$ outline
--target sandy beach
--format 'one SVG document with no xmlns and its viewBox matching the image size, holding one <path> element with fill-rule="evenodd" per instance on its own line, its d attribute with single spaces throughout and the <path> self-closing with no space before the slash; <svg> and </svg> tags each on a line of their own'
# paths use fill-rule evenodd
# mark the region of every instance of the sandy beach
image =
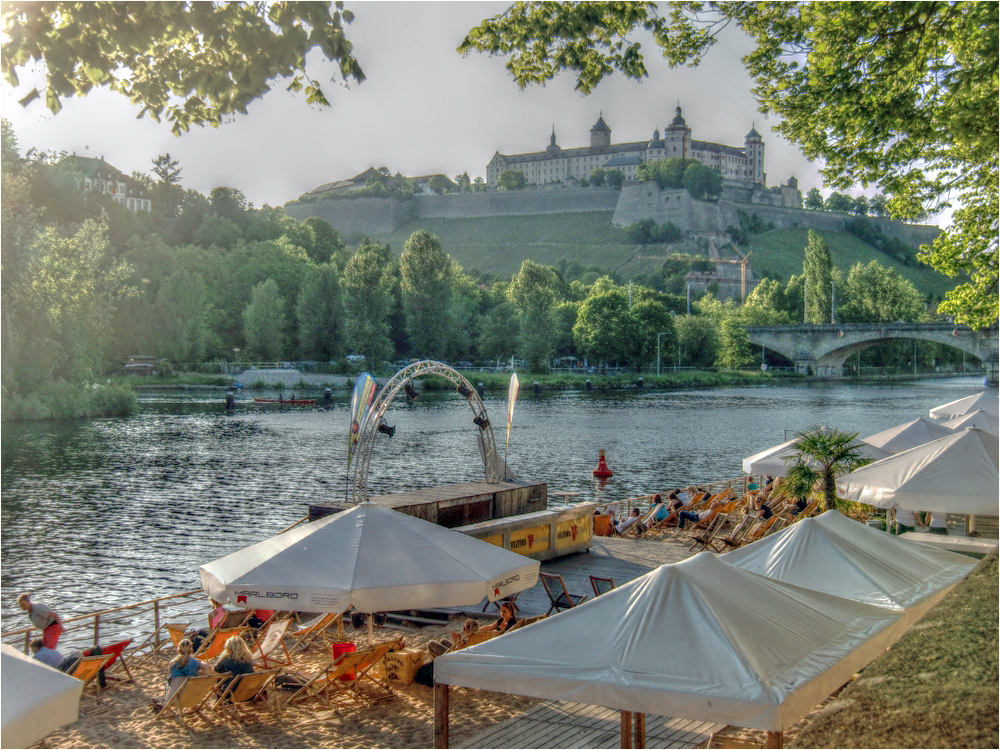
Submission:
<svg viewBox="0 0 1000 750">
<path fill-rule="evenodd" d="M 333 710 L 318 701 L 282 708 L 279 723 L 268 712 L 259 712 L 246 721 L 244 728 L 211 712 L 205 713 L 215 724 L 211 726 L 194 716 L 189 722 L 194 732 L 188 733 L 173 720 L 155 721 L 149 702 L 162 696 L 166 661 L 150 669 L 132 668 L 137 684 L 109 680 L 100 703 L 95 701 L 90 690 L 81 703 L 80 719 L 68 727 L 52 733 L 35 747 L 62 748 L 92 747 L 97 748 L 279 748 L 290 747 L 315 748 L 428 748 L 433 746 L 433 689 L 418 684 L 395 688 L 395 698 L 367 706 L 355 701 L 340 701 Z M 523 712 L 538 701 L 531 698 L 466 689 L 454 689 L 450 701 L 451 743 L 455 747 L 487 728 Z M 461 625 L 414 629 L 378 628 L 375 633 L 375 642 L 406 640 L 407 649 L 426 649 L 427 641 L 444 637 Z M 293 654 L 293 666 L 284 669 L 310 674 L 331 660 L 330 646 L 324 643 Z M 346 638 L 361 647 L 366 643 L 366 631 L 347 628 Z M 292 691 L 280 690 L 279 699 L 283 703 Z M 123 670 L 114 669 L 111 674 L 124 676 Z"/>
</svg>

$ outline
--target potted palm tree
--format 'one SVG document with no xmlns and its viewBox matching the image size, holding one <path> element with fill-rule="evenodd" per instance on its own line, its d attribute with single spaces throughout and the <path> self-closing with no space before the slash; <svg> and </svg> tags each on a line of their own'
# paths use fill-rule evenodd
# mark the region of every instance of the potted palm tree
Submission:
<svg viewBox="0 0 1000 750">
<path fill-rule="evenodd" d="M 812 427 L 796 434 L 795 453 L 785 460 L 794 463 L 786 478 L 796 488 L 811 487 L 818 481 L 822 482 L 824 510 L 828 510 L 837 506 L 835 479 L 872 461 L 861 454 L 858 433 L 851 433 L 824 427 Z"/>
</svg>

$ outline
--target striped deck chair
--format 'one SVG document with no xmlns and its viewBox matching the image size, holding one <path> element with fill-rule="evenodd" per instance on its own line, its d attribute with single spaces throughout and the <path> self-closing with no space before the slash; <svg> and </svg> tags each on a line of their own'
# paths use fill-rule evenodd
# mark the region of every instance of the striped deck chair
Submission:
<svg viewBox="0 0 1000 750">
<path fill-rule="evenodd" d="M 110 654 L 100 654 L 102 655 L 86 656 L 80 658 L 69 673 L 73 677 L 77 678 L 84 683 L 83 689 L 84 693 L 90 685 L 94 685 L 96 701 L 100 702 L 101 686 L 98 677 L 99 672 L 113 660 L 114 656 Z"/>
<path fill-rule="evenodd" d="M 251 650 L 255 661 L 260 663 L 265 669 L 272 665 L 280 664 L 285 665 L 291 664 L 291 657 L 283 641 L 287 629 L 290 623 L 289 619 L 277 621 L 271 621 L 267 628 L 263 631 Z M 281 652 L 285 654 L 281 659 Z"/>
<path fill-rule="evenodd" d="M 262 706 L 271 712 L 276 721 L 280 721 L 280 708 L 277 698 L 277 690 L 273 683 L 281 669 L 274 669 L 237 676 L 226 688 L 212 707 L 219 713 L 230 716 L 242 727 L 245 712 L 254 711 Z"/>
<path fill-rule="evenodd" d="M 318 616 L 302 624 L 300 628 L 288 634 L 294 639 L 292 650 L 298 649 L 305 650 L 318 638 L 322 641 L 326 640 L 325 632 L 337 619 L 343 616 L 336 613 L 325 613 Z"/>
<path fill-rule="evenodd" d="M 246 627 L 233 627 L 235 628 L 221 629 L 214 631 L 203 641 L 199 649 L 194 653 L 194 657 L 200 661 L 210 660 L 220 655 L 224 649 L 226 641 L 231 637 L 242 637 L 249 629 Z"/>
<path fill-rule="evenodd" d="M 211 710 L 212 706 L 208 704 L 209 699 L 216 695 L 216 687 L 222 679 L 232 676 L 228 673 L 221 674 L 187 677 L 177 690 L 170 696 L 148 725 L 160 720 L 173 719 L 190 733 L 192 731 L 186 720 L 196 715 L 208 724 L 214 726 L 214 722 L 203 714 L 201 710 Z"/>
</svg>

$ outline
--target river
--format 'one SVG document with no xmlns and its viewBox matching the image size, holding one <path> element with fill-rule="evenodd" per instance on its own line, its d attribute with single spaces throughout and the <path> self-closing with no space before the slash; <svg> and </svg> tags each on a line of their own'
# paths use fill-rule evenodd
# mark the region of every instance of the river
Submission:
<svg viewBox="0 0 1000 750">
<path fill-rule="evenodd" d="M 29 590 L 67 616 L 199 587 L 197 566 L 274 534 L 306 514 L 308 504 L 344 499 L 348 409 L 342 397 L 329 410 L 255 407 L 244 400 L 234 415 L 225 415 L 219 391 L 167 391 L 144 394 L 139 415 L 129 418 L 2 425 L 2 450 L 2 610 L 5 630 L 22 625 L 14 600 L 18 591 Z M 549 482 L 549 491 L 579 491 L 581 501 L 621 499 L 671 487 L 740 476 L 742 458 L 780 442 L 815 423 L 857 432 L 863 437 L 924 415 L 934 406 L 981 391 L 981 379 L 969 378 L 877 386 L 823 384 L 604 394 L 570 393 L 535 397 L 525 388 L 515 410 L 507 459 L 512 469 L 524 478 Z M 398 401 L 386 416 L 397 432 L 392 439 L 380 435 L 373 453 L 369 483 L 371 495 L 483 478 L 470 407 L 456 394 L 424 395 L 411 405 Z M 484 401 L 493 421 L 498 446 L 503 453 L 505 398 L 488 396 Z M 590 477 L 602 447 L 616 476 L 600 489 Z"/>
</svg>

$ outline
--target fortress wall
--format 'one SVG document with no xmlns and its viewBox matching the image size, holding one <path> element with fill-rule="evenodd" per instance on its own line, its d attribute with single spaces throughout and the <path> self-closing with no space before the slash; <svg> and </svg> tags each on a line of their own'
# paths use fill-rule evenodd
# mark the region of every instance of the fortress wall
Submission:
<svg viewBox="0 0 1000 750">
<path fill-rule="evenodd" d="M 287 214 L 297 219 L 302 220 L 311 216 L 316 216 L 329 222 L 342 236 L 356 233 L 363 234 L 389 234 L 412 219 L 414 215 L 414 205 L 410 202 L 402 202 L 386 198 L 361 198 L 324 201 L 314 203 L 286 205 L 285 210 Z"/>
<path fill-rule="evenodd" d="M 490 191 L 483 193 L 467 193 L 436 196 L 420 196 L 415 198 L 416 216 L 423 218 L 475 218 L 479 217 L 560 213 L 574 213 L 590 211 L 613 211 L 619 200 L 619 188 L 580 188 L 575 189 L 526 190 L 518 191 Z"/>
<path fill-rule="evenodd" d="M 930 244 L 942 231 L 938 226 L 928 225 L 906 224 L 889 219 L 869 217 L 869 221 L 882 230 L 884 234 L 898 239 L 916 247 L 922 244 Z"/>
</svg>

